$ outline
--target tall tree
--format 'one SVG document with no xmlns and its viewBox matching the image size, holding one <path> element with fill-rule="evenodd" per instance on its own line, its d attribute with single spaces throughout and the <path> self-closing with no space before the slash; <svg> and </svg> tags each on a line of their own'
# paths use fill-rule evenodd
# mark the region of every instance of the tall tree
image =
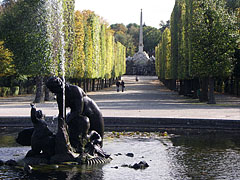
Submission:
<svg viewBox="0 0 240 180">
<path fill-rule="evenodd" d="M 145 26 L 143 29 L 144 43 L 144 49 L 149 55 L 150 56 L 154 55 L 155 54 L 154 49 L 155 51 L 154 47 L 157 45 L 161 38 L 162 33 L 161 32 L 159 29 L 149 26 Z"/>
<path fill-rule="evenodd" d="M 199 0 L 193 2 L 194 4 L 193 22 L 192 37 L 195 37 L 192 39 L 193 55 L 193 66 L 195 74 L 200 77 L 204 77 L 209 79 L 209 103 L 211 104 L 215 103 L 214 90 L 214 78 L 227 76 L 231 73 L 232 69 L 232 55 L 234 51 L 234 47 L 236 44 L 237 30 L 235 25 L 236 21 L 236 17 L 229 14 L 226 9 L 224 0 Z"/>
<path fill-rule="evenodd" d="M 82 78 L 84 77 L 85 67 L 84 61 L 85 57 L 84 50 L 84 35 L 85 37 L 84 28 L 83 19 L 83 15 L 80 11 L 76 11 L 75 14 L 75 44 L 74 48 L 75 56 L 68 68 L 69 73 L 69 77 L 76 78 Z"/>
<path fill-rule="evenodd" d="M 14 63 L 16 67 L 19 74 L 37 77 L 37 82 L 39 82 L 39 87 L 38 85 L 35 101 L 39 103 L 42 99 L 42 83 L 44 75 L 49 74 L 50 70 L 50 66 L 51 52 L 50 44 L 48 40 L 49 36 L 47 29 L 47 21 L 46 21 L 48 14 L 45 6 L 47 2 L 40 0 L 27 1 L 19 0 L 11 8 L 7 9 L 1 17 L 1 35 L 3 35 L 6 47 L 10 49 L 14 54 Z"/>
</svg>

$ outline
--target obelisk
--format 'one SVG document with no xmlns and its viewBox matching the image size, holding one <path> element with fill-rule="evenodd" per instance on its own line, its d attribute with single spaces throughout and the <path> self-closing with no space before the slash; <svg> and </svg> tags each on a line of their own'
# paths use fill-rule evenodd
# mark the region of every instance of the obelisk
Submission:
<svg viewBox="0 0 240 180">
<path fill-rule="evenodd" d="M 139 40 L 139 52 L 143 52 L 143 46 L 144 48 L 143 41 L 143 33 L 142 18 L 142 10 L 141 8 L 140 21 L 140 25 Z"/>
</svg>

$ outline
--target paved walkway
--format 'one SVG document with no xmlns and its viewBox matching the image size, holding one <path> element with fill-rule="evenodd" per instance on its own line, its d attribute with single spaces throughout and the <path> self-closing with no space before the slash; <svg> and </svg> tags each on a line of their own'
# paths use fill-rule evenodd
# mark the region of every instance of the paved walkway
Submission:
<svg viewBox="0 0 240 180">
<path fill-rule="evenodd" d="M 148 117 L 171 118 L 180 118 L 203 119 L 219 119 L 240 120 L 240 98 L 217 94 L 216 99 L 218 104 L 214 105 L 209 105 L 205 103 L 200 103 L 196 100 L 180 96 L 175 92 L 170 91 L 160 84 L 156 77 L 148 76 L 139 76 L 139 81 L 135 82 L 135 76 L 122 76 L 126 86 L 126 90 L 123 92 L 116 92 L 116 88 L 115 86 L 96 92 L 89 92 L 88 95 L 97 103 L 105 117 Z M 25 96 L 0 98 L 0 116 L 30 116 L 30 102 L 34 100 L 34 95 L 29 95 Z M 37 109 L 42 109 L 44 114 L 48 116 L 54 116 L 58 114 L 57 103 L 53 101 L 51 102 L 37 104 Z"/>
</svg>

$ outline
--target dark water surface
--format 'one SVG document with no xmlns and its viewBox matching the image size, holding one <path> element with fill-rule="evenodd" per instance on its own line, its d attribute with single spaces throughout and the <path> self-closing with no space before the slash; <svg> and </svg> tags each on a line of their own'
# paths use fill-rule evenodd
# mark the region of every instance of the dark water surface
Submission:
<svg viewBox="0 0 240 180">
<path fill-rule="evenodd" d="M 34 170 L 32 174 L 28 175 L 24 173 L 21 169 L 11 168 L 7 166 L 0 166 L 0 180 L 7 179 L 11 180 L 20 179 L 48 179 L 71 180 L 134 180 L 143 179 L 150 180 L 201 179 L 240 179 L 240 150 L 239 135 L 235 135 L 226 133 L 216 134 L 161 136 L 157 133 L 149 133 L 141 134 L 136 133 L 128 134 L 117 134 L 107 133 L 104 142 L 104 150 L 112 155 L 113 160 L 109 164 L 88 167 L 82 166 L 61 167 L 57 168 L 55 166 L 41 167 Z M 11 159 L 22 159 L 30 147 L 22 147 L 15 143 L 15 138 L 20 129 L 0 129 L 0 159 L 4 161 Z M 132 165 L 144 160 L 149 164 L 148 168 L 141 170 L 136 170 L 126 167 L 122 167 L 123 164 Z M 129 157 L 125 155 L 128 153 L 133 153 L 135 157 Z"/>
</svg>

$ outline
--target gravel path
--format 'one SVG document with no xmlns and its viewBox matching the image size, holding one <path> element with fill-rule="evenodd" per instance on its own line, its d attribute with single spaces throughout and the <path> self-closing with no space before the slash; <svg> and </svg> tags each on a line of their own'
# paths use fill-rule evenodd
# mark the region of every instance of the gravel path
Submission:
<svg viewBox="0 0 240 180">
<path fill-rule="evenodd" d="M 105 117 L 150 117 L 173 118 L 185 118 L 208 119 L 219 119 L 240 120 L 240 98 L 218 94 L 216 95 L 217 105 L 209 105 L 205 103 L 200 103 L 196 100 L 177 95 L 179 93 L 168 90 L 159 82 L 156 76 L 139 76 L 139 81 L 135 82 L 135 76 L 123 76 L 126 88 L 125 92 L 117 92 L 115 86 L 96 92 L 92 92 L 86 93 L 97 103 Z M 4 98 L 0 98 L 0 116 L 29 116 L 30 108 L 29 104 L 33 101 L 35 95 L 29 95 L 25 96 L 12 97 Z M 58 112 L 56 102 L 52 101 L 52 102 L 37 104 L 37 109 L 42 109 L 44 114 L 48 116 L 55 116 Z"/>
</svg>

